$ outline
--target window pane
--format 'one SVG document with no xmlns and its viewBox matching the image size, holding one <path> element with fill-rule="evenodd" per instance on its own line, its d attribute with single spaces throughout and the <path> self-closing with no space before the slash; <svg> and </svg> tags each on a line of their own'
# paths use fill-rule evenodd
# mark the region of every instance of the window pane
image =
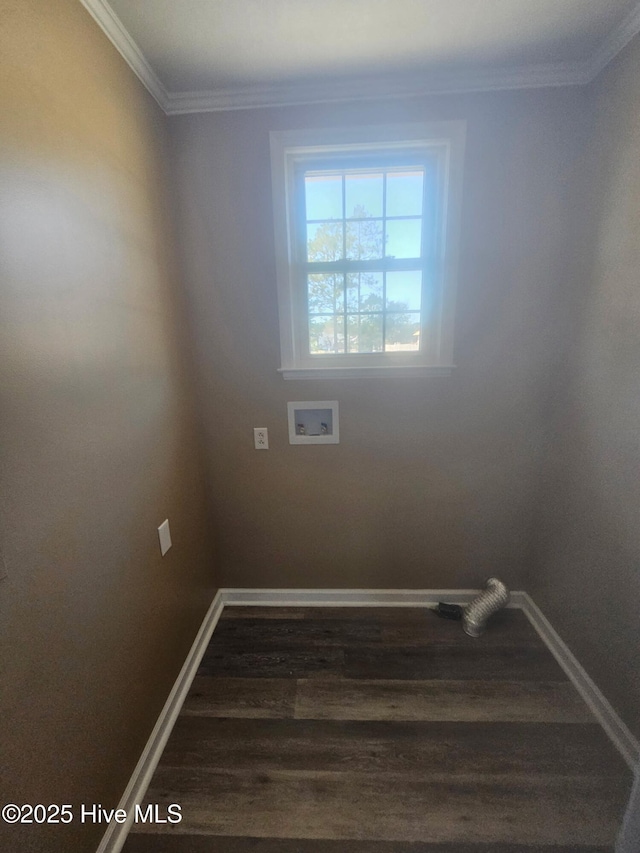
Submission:
<svg viewBox="0 0 640 853">
<path fill-rule="evenodd" d="M 346 222 L 346 238 L 347 258 L 353 260 L 380 259 L 383 255 L 383 235 L 382 222 L 373 220 L 360 220 Z"/>
<path fill-rule="evenodd" d="M 363 353 L 380 352 L 384 349 L 382 345 L 383 337 L 383 330 L 382 314 L 347 315 L 348 352 Z"/>
<path fill-rule="evenodd" d="M 406 172 L 388 173 L 387 177 L 386 216 L 400 216 L 423 215 L 423 171 L 418 171 Z"/>
<path fill-rule="evenodd" d="M 357 174 L 355 175 L 346 175 L 345 184 L 346 203 L 345 208 L 347 218 L 356 217 L 382 217 L 383 187 L 383 174 Z"/>
<path fill-rule="evenodd" d="M 314 316 L 309 318 L 309 341 L 311 354 L 321 354 L 344 353 L 344 315 L 329 315 L 325 316 Z"/>
<path fill-rule="evenodd" d="M 342 175 L 324 175 L 322 176 L 305 176 L 306 220 L 318 220 L 341 219 L 343 215 L 342 196 Z"/>
<path fill-rule="evenodd" d="M 386 275 L 386 310 L 403 311 L 410 310 L 421 311 L 422 273 L 419 269 L 414 271 L 391 272 Z"/>
<path fill-rule="evenodd" d="M 391 313 L 386 315 L 385 351 L 414 351 L 419 349 L 420 341 L 420 315 L 417 313 L 402 312 L 404 313 Z"/>
<path fill-rule="evenodd" d="M 347 274 L 347 311 L 355 313 L 362 311 L 381 311 L 383 307 L 383 288 L 382 273 L 374 272 Z"/>
<path fill-rule="evenodd" d="M 307 258 L 309 262 L 316 261 L 332 261 L 341 260 L 343 256 L 343 222 L 324 222 L 319 224 L 307 224 Z"/>
<path fill-rule="evenodd" d="M 326 274 L 313 274 L 308 276 L 308 310 L 310 314 L 331 313 L 337 313 L 344 311 L 344 284 L 342 275 Z"/>
<path fill-rule="evenodd" d="M 398 258 L 421 258 L 422 219 L 413 220 L 405 219 L 387 221 L 386 225 L 387 233 L 386 256 Z"/>
</svg>

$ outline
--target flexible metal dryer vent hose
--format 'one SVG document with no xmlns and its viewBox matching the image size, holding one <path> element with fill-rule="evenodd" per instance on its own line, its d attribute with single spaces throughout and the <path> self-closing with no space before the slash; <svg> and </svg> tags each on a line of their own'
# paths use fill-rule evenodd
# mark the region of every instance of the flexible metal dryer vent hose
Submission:
<svg viewBox="0 0 640 853">
<path fill-rule="evenodd" d="M 463 620 L 464 632 L 473 637 L 479 637 L 484 631 L 489 617 L 507 605 L 510 599 L 510 594 L 505 584 L 497 578 L 491 577 L 486 581 L 485 590 L 470 603 L 465 609 Z"/>
</svg>

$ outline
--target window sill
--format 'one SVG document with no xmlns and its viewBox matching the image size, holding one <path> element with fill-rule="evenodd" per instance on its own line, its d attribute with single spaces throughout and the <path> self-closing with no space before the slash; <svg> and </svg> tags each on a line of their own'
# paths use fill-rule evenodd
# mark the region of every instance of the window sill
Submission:
<svg viewBox="0 0 640 853">
<path fill-rule="evenodd" d="M 285 380 L 334 379 L 398 377 L 412 377 L 416 378 L 443 377 L 451 375 L 455 366 L 396 365 L 398 366 L 346 367 L 292 368 L 279 368 L 278 372 L 280 372 Z"/>
</svg>

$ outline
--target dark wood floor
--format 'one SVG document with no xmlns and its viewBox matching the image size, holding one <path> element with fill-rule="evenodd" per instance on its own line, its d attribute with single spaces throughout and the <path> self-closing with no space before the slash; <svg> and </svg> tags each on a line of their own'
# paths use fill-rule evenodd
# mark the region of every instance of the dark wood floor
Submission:
<svg viewBox="0 0 640 853">
<path fill-rule="evenodd" d="M 174 826 L 137 824 L 127 840 L 124 853 L 491 853 L 598 853 L 611 852 L 631 782 L 630 773 L 557 663 L 520 610 L 502 611 L 479 640 L 466 637 L 460 623 L 439 619 L 433 611 L 410 608 L 265 608 L 231 607 L 224 610 L 149 789 L 145 803 L 182 805 L 183 822 Z"/>
</svg>

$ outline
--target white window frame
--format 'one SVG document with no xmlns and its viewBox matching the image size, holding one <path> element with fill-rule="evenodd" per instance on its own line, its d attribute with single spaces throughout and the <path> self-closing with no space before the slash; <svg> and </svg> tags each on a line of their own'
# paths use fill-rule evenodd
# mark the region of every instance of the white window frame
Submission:
<svg viewBox="0 0 640 853">
<path fill-rule="evenodd" d="M 440 376 L 450 374 L 453 368 L 453 338 L 459 250 L 463 167 L 466 126 L 465 121 L 444 121 L 373 127 L 275 131 L 270 132 L 274 222 L 281 350 L 281 373 L 285 379 L 342 378 L 365 376 Z M 299 255 L 301 219 L 296 208 L 296 172 L 305 162 L 361 153 L 368 158 L 379 153 L 382 159 L 392 154 L 436 157 L 440 216 L 437 225 L 437 238 L 434 325 L 430 346 L 413 352 L 361 353 L 311 355 L 308 351 L 306 288 Z"/>
</svg>

